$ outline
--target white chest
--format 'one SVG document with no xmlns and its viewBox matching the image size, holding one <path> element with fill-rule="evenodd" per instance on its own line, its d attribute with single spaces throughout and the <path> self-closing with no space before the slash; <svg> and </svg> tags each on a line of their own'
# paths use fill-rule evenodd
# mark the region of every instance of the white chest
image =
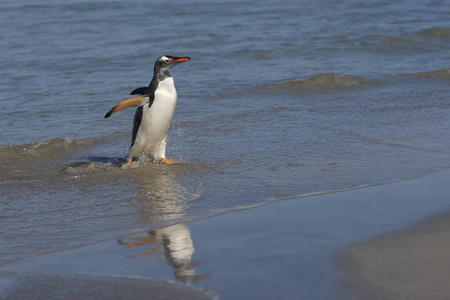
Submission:
<svg viewBox="0 0 450 300">
<path fill-rule="evenodd" d="M 143 110 L 143 114 L 141 126 L 142 132 L 152 144 L 159 143 L 158 141 L 164 138 L 170 125 L 175 109 L 177 99 L 177 95 L 172 77 L 170 77 L 160 82 L 154 94 L 154 100 L 151 106 L 144 105 Z"/>
<path fill-rule="evenodd" d="M 154 94 L 154 100 L 151 106 L 150 111 L 152 111 L 151 116 L 154 119 L 158 120 L 157 122 L 167 123 L 171 121 L 174 112 L 177 99 L 177 93 L 174 84 L 173 78 L 170 77 L 160 82 Z"/>
<path fill-rule="evenodd" d="M 154 95 L 155 97 L 155 101 L 160 101 L 158 100 L 167 101 L 176 101 L 177 95 L 177 93 L 174 85 L 174 81 L 172 77 L 168 77 L 159 83 Z"/>
</svg>

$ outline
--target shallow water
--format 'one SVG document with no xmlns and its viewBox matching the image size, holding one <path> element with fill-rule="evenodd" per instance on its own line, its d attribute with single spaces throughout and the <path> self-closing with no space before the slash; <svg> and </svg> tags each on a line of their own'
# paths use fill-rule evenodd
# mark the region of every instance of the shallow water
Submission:
<svg viewBox="0 0 450 300">
<path fill-rule="evenodd" d="M 179 2 L 102 1 L 94 2 L 11 1 L 0 4 L 1 60 L 0 100 L 3 108 L 0 120 L 0 208 L 0 262 L 42 252 L 71 247 L 120 235 L 259 204 L 271 199 L 354 187 L 421 175 L 431 170 L 449 166 L 450 140 L 449 86 L 450 10 L 445 1 L 380 1 L 375 3 L 330 1 L 326 2 L 269 1 L 253 2 L 200 1 L 188 4 Z M 134 110 L 123 111 L 106 120 L 102 117 L 110 107 L 127 97 L 134 88 L 147 85 L 151 78 L 154 60 L 162 54 L 187 55 L 193 59 L 172 69 L 179 96 L 177 108 L 169 134 L 168 151 L 169 158 L 185 161 L 182 166 L 166 167 L 141 159 L 134 169 L 120 168 L 129 146 Z"/>
</svg>

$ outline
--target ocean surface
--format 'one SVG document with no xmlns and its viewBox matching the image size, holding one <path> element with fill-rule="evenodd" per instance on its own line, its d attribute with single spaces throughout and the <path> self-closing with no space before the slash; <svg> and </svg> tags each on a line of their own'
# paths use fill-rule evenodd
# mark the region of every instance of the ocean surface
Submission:
<svg viewBox="0 0 450 300">
<path fill-rule="evenodd" d="M 0 221 L 0 264 L 31 255 L 65 249 L 231 211 L 255 206 L 272 201 L 313 193 L 340 190 L 420 176 L 450 165 L 450 3 L 446 1 L 191 1 L 43 1 L 5 0 L 0 3 Z M 168 158 L 185 162 L 177 166 L 165 166 L 141 158 L 136 168 L 121 168 L 130 145 L 134 109 L 125 110 L 105 120 L 103 115 L 115 104 L 127 98 L 134 88 L 148 85 L 151 79 L 154 61 L 163 54 L 191 57 L 191 61 L 176 66 L 172 71 L 178 93 L 178 102 L 168 139 Z"/>
</svg>

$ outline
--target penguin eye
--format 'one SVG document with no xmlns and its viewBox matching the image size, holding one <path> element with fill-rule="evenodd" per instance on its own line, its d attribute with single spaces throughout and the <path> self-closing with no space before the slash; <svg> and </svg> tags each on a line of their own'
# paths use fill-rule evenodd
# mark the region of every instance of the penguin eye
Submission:
<svg viewBox="0 0 450 300">
<path fill-rule="evenodd" d="M 170 61 L 171 60 L 167 59 L 166 58 L 165 63 L 169 63 Z"/>
</svg>

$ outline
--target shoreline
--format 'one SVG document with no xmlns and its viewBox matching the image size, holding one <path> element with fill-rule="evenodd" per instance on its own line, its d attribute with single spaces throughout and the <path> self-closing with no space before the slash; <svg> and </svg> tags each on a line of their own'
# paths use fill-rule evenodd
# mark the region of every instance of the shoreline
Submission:
<svg viewBox="0 0 450 300">
<path fill-rule="evenodd" d="M 29 273 L 36 272 L 55 274 L 92 274 L 104 276 L 121 276 L 160 280 L 178 281 L 220 295 L 220 299 L 246 298 L 251 299 L 298 299 L 341 299 L 348 291 L 343 292 L 343 286 L 348 285 L 348 278 L 360 278 L 349 271 L 349 266 L 352 262 L 348 253 L 343 256 L 335 255 L 355 244 L 411 227 L 424 220 L 450 209 L 446 201 L 449 194 L 450 170 L 446 169 L 421 177 L 343 191 L 263 203 L 256 208 L 237 210 L 149 231 L 64 251 L 26 258 L 0 267 L 0 280 L 4 271 Z M 336 257 L 340 257 L 340 261 L 336 265 Z M 29 284 L 34 281 L 28 277 Z M 366 286 L 363 291 L 370 290 Z"/>
<path fill-rule="evenodd" d="M 165 224 L 158 225 L 150 228 L 142 228 L 120 233 L 111 233 L 110 236 L 102 238 L 98 240 L 70 246 L 55 250 L 32 253 L 25 256 L 3 261 L 0 258 L 0 270 L 3 266 L 25 259 L 37 256 L 48 255 L 54 253 L 76 250 L 77 248 L 89 246 L 123 237 L 140 234 L 146 232 L 179 224 L 188 224 L 194 222 L 212 218 L 226 214 L 260 208 L 280 201 L 289 201 L 293 200 L 314 197 L 319 197 L 324 195 L 344 193 L 362 189 L 370 188 L 380 186 L 387 185 L 399 182 L 414 180 L 447 170 L 450 170 L 450 167 L 446 167 L 442 168 L 434 169 L 425 172 L 421 175 L 390 180 L 383 182 L 357 186 L 335 190 L 313 192 L 291 196 L 270 198 L 263 200 L 259 203 L 246 206 L 241 206 L 212 213 L 208 215 L 202 216 L 184 218 L 176 219 L 173 223 L 172 221 L 164 222 Z"/>
</svg>

